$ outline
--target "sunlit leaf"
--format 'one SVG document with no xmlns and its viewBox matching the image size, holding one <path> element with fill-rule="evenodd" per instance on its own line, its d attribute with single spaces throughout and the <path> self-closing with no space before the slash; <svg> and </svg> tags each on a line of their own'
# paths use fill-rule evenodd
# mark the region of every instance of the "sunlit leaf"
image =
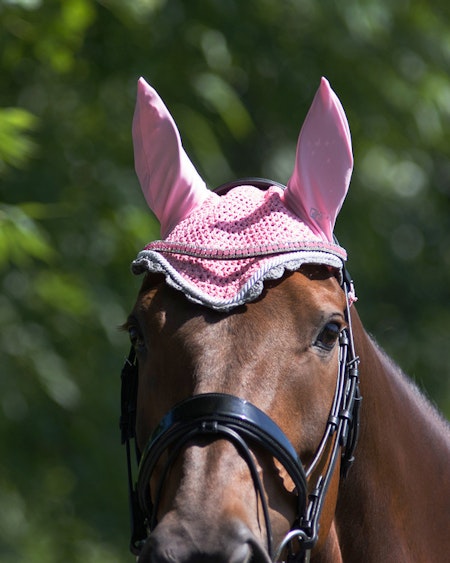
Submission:
<svg viewBox="0 0 450 563">
<path fill-rule="evenodd" d="M 48 239 L 48 237 L 44 229 L 18 206 L 0 205 L 0 267 L 6 263 L 11 262 L 22 266 L 30 262 L 31 259 L 37 259 L 48 263 L 54 257 L 55 253 Z"/>
<path fill-rule="evenodd" d="M 0 108 L 0 174 L 4 172 L 8 165 L 19 168 L 24 165 L 37 150 L 37 144 L 31 137 L 30 133 L 36 129 L 38 122 L 37 118 L 32 114 L 24 109 L 16 108 Z"/>
<path fill-rule="evenodd" d="M 90 310 L 89 294 L 82 280 L 67 275 L 57 271 L 46 270 L 41 272 L 36 276 L 34 287 L 36 292 L 39 296 L 48 306 L 73 315 L 82 316 Z"/>
<path fill-rule="evenodd" d="M 204 97 L 214 108 L 224 121 L 235 138 L 240 139 L 250 132 L 253 127 L 252 121 L 248 112 L 236 93 L 230 85 L 225 82 L 222 78 L 215 74 L 206 73 L 197 77 L 195 81 L 195 86 L 200 96 Z"/>
</svg>

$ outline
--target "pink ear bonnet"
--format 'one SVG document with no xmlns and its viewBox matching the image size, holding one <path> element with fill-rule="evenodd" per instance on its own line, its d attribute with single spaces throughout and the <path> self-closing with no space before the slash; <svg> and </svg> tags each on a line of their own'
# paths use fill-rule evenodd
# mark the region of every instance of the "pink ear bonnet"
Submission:
<svg viewBox="0 0 450 563">
<path fill-rule="evenodd" d="M 305 263 L 322 264 L 341 272 L 347 252 L 333 241 L 333 227 L 349 187 L 353 164 L 350 131 L 343 108 L 327 80 L 323 78 L 299 135 L 294 169 L 285 190 L 276 184 L 265 191 L 251 185 L 239 185 L 221 196 L 209 190 L 184 151 L 178 130 L 170 114 L 158 94 L 141 78 L 139 82 L 133 126 L 133 137 L 136 171 L 147 203 L 161 223 L 162 239 L 148 244 L 138 255 L 132 266 L 133 273 L 153 272 L 164 274 L 169 285 L 181 291 L 192 301 L 220 311 L 226 311 L 255 299 L 261 294 L 264 280 L 280 278 L 285 272 L 299 269 Z"/>
</svg>

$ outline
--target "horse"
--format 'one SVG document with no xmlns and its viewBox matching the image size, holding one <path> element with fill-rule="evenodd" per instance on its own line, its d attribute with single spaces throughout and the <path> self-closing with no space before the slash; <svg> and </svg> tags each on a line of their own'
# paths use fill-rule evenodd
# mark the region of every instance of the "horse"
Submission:
<svg viewBox="0 0 450 563">
<path fill-rule="evenodd" d="M 161 223 L 162 239 L 148 244 L 131 264 L 134 274 L 145 274 L 136 302 L 125 325 L 132 348 L 122 371 L 121 441 L 126 445 L 132 528 L 131 549 L 141 563 L 263 563 L 278 562 L 352 563 L 445 562 L 450 554 L 450 431 L 448 423 L 366 332 L 357 312 L 355 288 L 346 266 L 346 253 L 333 234 L 335 221 L 347 193 L 353 165 L 350 131 L 342 105 L 324 77 L 300 132 L 293 174 L 286 186 L 260 178 L 245 178 L 210 191 L 185 153 L 176 124 L 157 92 L 140 78 L 133 127 L 136 172 L 148 204 Z M 134 463 L 133 441 L 139 466 Z"/>
</svg>

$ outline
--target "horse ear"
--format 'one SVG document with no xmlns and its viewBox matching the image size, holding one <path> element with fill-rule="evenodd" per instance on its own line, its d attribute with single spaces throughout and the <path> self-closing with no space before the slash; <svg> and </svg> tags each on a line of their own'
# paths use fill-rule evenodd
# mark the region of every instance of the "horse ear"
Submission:
<svg viewBox="0 0 450 563">
<path fill-rule="evenodd" d="M 160 222 L 162 236 L 165 237 L 175 226 L 195 209 L 201 205 L 210 192 L 185 152 L 181 142 L 180 135 L 173 119 L 157 93 L 143 78 L 139 78 L 137 97 L 132 129 L 136 172 L 147 203 Z"/>
<path fill-rule="evenodd" d="M 320 236 L 332 243 L 335 222 L 348 190 L 353 167 L 353 161 L 350 130 L 342 105 L 326 79 L 322 78 L 321 83 L 304 123 L 299 136 L 297 147 L 295 167 L 284 194 L 285 203 Z"/>
</svg>

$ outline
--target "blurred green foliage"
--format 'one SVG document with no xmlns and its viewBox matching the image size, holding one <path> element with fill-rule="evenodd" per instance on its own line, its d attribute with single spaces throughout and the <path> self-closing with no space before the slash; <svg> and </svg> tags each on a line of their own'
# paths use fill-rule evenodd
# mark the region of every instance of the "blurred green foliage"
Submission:
<svg viewBox="0 0 450 563">
<path fill-rule="evenodd" d="M 450 11 L 447 0 L 342 0 L 247 0 L 133 0 L 0 0 L 0 364 L 0 560 L 5 563 L 40 562 L 97 563 L 132 560 L 127 551 L 128 531 L 125 466 L 118 435 L 119 373 L 128 340 L 118 329 L 132 305 L 140 282 L 129 273 L 129 264 L 143 244 L 159 236 L 158 226 L 147 209 L 134 174 L 130 131 L 137 77 L 144 75 L 159 91 L 174 115 L 192 159 L 212 187 L 238 176 L 259 175 L 286 182 L 292 167 L 297 135 L 322 74 L 327 76 L 346 109 L 353 135 L 355 167 L 351 190 L 337 225 L 337 235 L 350 254 L 349 267 L 357 285 L 359 310 L 369 331 L 450 417 L 449 347 L 450 303 Z"/>
</svg>

